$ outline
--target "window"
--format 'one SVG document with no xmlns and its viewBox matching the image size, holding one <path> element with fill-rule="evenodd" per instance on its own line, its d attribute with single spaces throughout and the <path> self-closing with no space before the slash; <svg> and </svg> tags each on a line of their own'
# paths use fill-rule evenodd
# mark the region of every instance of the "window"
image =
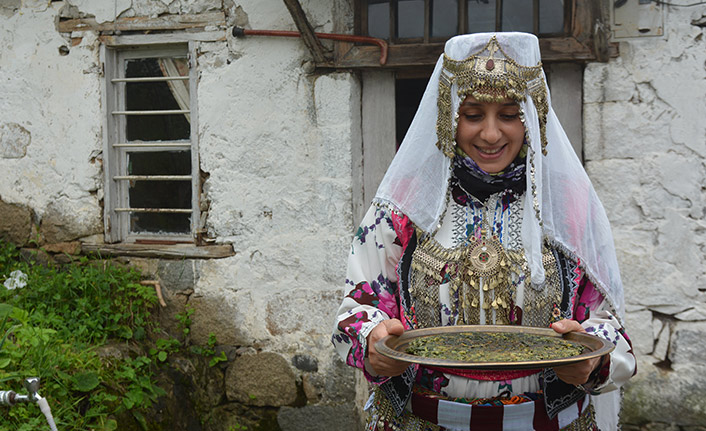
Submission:
<svg viewBox="0 0 706 431">
<path fill-rule="evenodd" d="M 106 122 L 104 127 L 105 215 L 106 241 L 111 242 L 159 243 L 164 242 L 193 242 L 199 227 L 199 203 L 200 185 L 196 125 L 195 68 L 190 62 L 196 57 L 190 54 L 194 48 L 186 44 L 161 46 L 109 46 L 104 49 L 105 82 L 104 102 Z"/>
<path fill-rule="evenodd" d="M 532 32 L 539 35 L 564 35 L 568 27 L 567 23 L 570 16 L 570 3 L 563 0 L 361 0 L 361 33 L 367 35 L 389 40 L 394 43 L 417 43 L 442 42 L 454 35 L 475 32 L 502 31 L 515 31 Z"/>
<path fill-rule="evenodd" d="M 456 34 L 492 31 L 523 31 L 538 34 L 543 62 L 566 62 L 605 61 L 618 55 L 618 44 L 609 42 L 608 12 L 610 8 L 610 0 L 355 0 L 355 28 L 356 34 L 386 39 L 389 44 L 387 63 L 383 66 L 379 65 L 380 48 L 376 46 L 347 44 L 339 46 L 335 51 L 333 61 L 320 65 L 331 68 L 384 68 L 400 70 L 416 67 L 432 68 L 443 51 L 445 41 Z"/>
</svg>

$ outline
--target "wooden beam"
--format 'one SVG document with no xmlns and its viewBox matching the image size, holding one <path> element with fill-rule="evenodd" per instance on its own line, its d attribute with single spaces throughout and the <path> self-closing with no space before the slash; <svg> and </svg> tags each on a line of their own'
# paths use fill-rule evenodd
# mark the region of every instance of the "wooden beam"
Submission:
<svg viewBox="0 0 706 431">
<path fill-rule="evenodd" d="M 283 0 L 291 15 L 303 40 L 313 57 L 316 63 L 320 63 L 327 60 L 324 47 L 314 33 L 313 28 L 309 22 L 298 0 Z"/>
<path fill-rule="evenodd" d="M 59 33 L 69 33 L 75 31 L 95 31 L 99 32 L 122 31 L 149 31 L 182 30 L 200 28 L 204 28 L 208 26 L 226 26 L 225 15 L 223 12 L 208 12 L 208 13 L 188 15 L 168 15 L 157 17 L 136 17 L 120 18 L 114 22 L 107 22 L 99 23 L 93 18 L 82 18 L 76 19 L 60 20 L 57 25 Z"/>
<path fill-rule="evenodd" d="M 380 65 L 379 57 L 380 49 L 376 46 L 363 46 L 365 45 L 354 46 L 342 57 L 331 63 L 319 64 L 317 66 L 325 67 L 344 68 L 392 68 L 412 66 L 423 66 L 434 65 L 438 59 L 439 55 L 443 52 L 444 44 L 441 43 L 430 44 L 390 45 L 388 52 L 388 60 L 384 66 Z"/>
<path fill-rule="evenodd" d="M 381 67 L 379 63 L 379 48 L 374 46 L 354 46 L 343 55 L 332 62 L 319 63 L 316 67 L 331 68 L 399 68 L 425 66 L 434 66 L 444 49 L 444 43 L 437 43 L 433 44 L 411 44 L 389 45 L 387 64 Z M 573 37 L 557 37 L 539 39 L 542 58 L 543 63 L 563 61 L 598 61 L 592 46 L 583 44 Z M 613 57 L 618 57 L 618 44 L 607 44 L 608 56 Z"/>
<path fill-rule="evenodd" d="M 172 259 L 195 258 L 200 259 L 223 258 L 236 255 L 231 244 L 223 244 L 203 246 L 197 246 L 189 244 L 176 244 L 172 245 L 120 243 L 116 244 L 92 244 L 84 243 L 81 247 L 82 253 L 87 254 L 97 253 L 102 255 L 113 256 L 129 256 Z"/>
</svg>

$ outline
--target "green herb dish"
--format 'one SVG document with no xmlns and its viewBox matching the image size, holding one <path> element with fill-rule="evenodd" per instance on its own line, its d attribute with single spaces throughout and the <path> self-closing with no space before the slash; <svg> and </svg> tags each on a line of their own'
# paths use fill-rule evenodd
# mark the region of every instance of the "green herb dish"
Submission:
<svg viewBox="0 0 706 431">
<path fill-rule="evenodd" d="M 407 331 L 400 336 L 388 336 L 377 342 L 375 346 L 379 353 L 390 358 L 423 365 L 452 368 L 487 369 L 537 369 L 569 364 L 604 355 L 612 351 L 614 347 L 611 342 L 589 334 L 574 332 L 562 335 L 548 328 L 540 328 L 510 325 L 461 325 L 455 326 L 428 328 Z"/>
</svg>

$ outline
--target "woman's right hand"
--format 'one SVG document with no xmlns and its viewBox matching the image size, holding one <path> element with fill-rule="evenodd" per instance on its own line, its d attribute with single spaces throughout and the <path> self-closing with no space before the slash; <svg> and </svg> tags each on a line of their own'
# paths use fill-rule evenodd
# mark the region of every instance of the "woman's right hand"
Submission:
<svg viewBox="0 0 706 431">
<path fill-rule="evenodd" d="M 378 375 L 391 377 L 401 375 L 410 364 L 407 362 L 392 359 L 379 354 L 375 348 L 377 341 L 388 335 L 402 335 L 405 330 L 400 320 L 396 319 L 389 319 L 381 322 L 376 326 L 373 329 L 367 337 L 368 353 L 369 363 L 375 373 Z"/>
</svg>

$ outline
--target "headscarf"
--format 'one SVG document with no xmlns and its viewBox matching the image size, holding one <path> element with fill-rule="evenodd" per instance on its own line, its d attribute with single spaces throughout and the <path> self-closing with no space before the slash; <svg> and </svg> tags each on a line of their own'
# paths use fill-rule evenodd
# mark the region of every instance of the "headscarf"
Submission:
<svg viewBox="0 0 706 431">
<path fill-rule="evenodd" d="M 376 194 L 375 204 L 389 206 L 407 215 L 416 226 L 428 234 L 436 233 L 447 204 L 447 191 L 452 174 L 458 108 L 468 93 L 479 100 L 487 94 L 492 100 L 493 90 L 518 102 L 526 131 L 527 148 L 526 161 L 526 189 L 523 200 L 522 241 L 533 284 L 542 284 L 545 277 L 542 262 L 542 246 L 545 240 L 576 260 L 596 287 L 603 293 L 618 319 L 622 322 L 624 311 L 623 289 L 609 222 L 604 209 L 581 163 L 575 153 L 551 106 L 550 94 L 541 65 L 539 42 L 533 34 L 510 32 L 506 33 L 479 33 L 454 37 L 448 40 L 433 72 L 412 123 Z M 606 419 L 599 411 L 599 420 L 605 424 L 617 424 L 617 416 L 611 414 Z M 604 401 L 619 402 L 615 393 L 597 396 Z M 485 91 L 477 91 L 481 86 Z"/>
</svg>

